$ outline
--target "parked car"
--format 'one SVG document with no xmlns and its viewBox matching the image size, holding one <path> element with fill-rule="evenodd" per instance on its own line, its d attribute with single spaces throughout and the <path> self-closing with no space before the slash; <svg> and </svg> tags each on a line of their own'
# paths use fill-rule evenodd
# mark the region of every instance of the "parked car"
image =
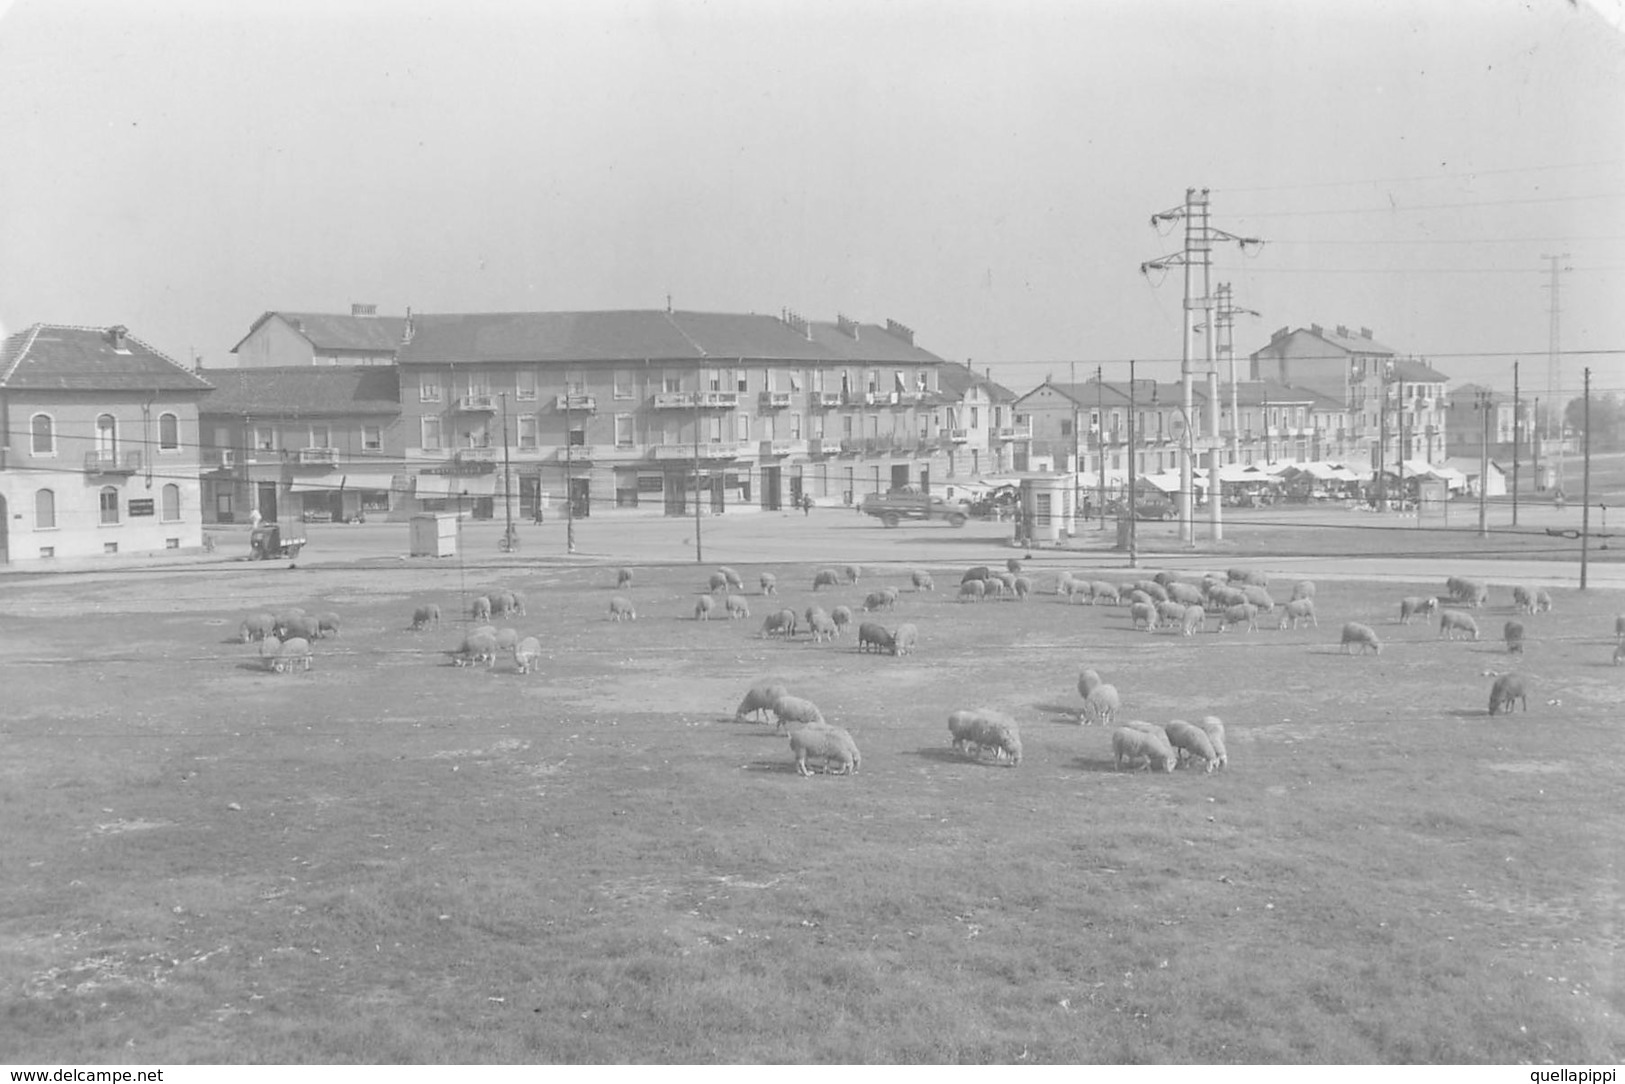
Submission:
<svg viewBox="0 0 1625 1084">
<path fill-rule="evenodd" d="M 1135 502 L 1135 518 L 1139 520 L 1150 520 L 1157 521 L 1173 519 L 1177 514 L 1177 508 L 1171 500 L 1160 493 L 1147 493 L 1139 496 Z M 1107 512 L 1114 516 L 1121 515 L 1126 507 L 1123 498 L 1116 498 L 1107 503 Z"/>
</svg>

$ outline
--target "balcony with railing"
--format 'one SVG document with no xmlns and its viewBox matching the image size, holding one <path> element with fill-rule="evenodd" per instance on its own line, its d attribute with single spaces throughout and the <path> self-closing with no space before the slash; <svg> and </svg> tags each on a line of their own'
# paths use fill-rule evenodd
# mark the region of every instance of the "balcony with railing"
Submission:
<svg viewBox="0 0 1625 1084">
<path fill-rule="evenodd" d="M 1033 439 L 1031 423 L 1030 421 L 1022 425 L 1001 427 L 993 431 L 993 439 L 1004 442 L 1029 441 Z"/>
<path fill-rule="evenodd" d="M 229 470 L 240 464 L 237 449 L 212 449 L 204 452 L 203 463 L 205 469 L 214 470 Z"/>
<path fill-rule="evenodd" d="M 555 409 L 559 411 L 580 411 L 590 413 L 596 411 L 596 400 L 593 395 L 582 393 L 569 393 L 555 395 Z"/>
<path fill-rule="evenodd" d="M 812 457 L 821 457 L 834 454 L 837 447 L 836 443 L 820 437 L 808 438 L 807 445 L 807 456 Z"/>
<path fill-rule="evenodd" d="M 698 444 L 698 456 L 703 459 L 735 458 L 755 451 L 757 446 L 754 442 L 746 444 L 735 441 L 715 441 Z M 681 460 L 692 460 L 696 454 L 696 447 L 692 444 L 660 444 L 651 446 L 653 458 L 660 461 Z"/>
<path fill-rule="evenodd" d="M 963 444 L 968 442 L 970 438 L 970 430 L 967 428 L 949 428 L 942 431 L 951 443 L 956 444 Z"/>
<path fill-rule="evenodd" d="M 329 447 L 310 447 L 296 450 L 296 462 L 301 465 L 312 466 L 312 465 L 327 466 L 333 465 L 337 462 L 338 454 L 337 449 Z"/>
<path fill-rule="evenodd" d="M 761 458 L 774 458 L 800 454 L 807 452 L 808 442 L 803 440 L 791 439 L 775 439 L 759 441 L 758 453 Z"/>
<path fill-rule="evenodd" d="M 759 394 L 759 408 L 764 409 L 778 410 L 788 408 L 791 404 L 791 393 L 787 391 L 764 391 Z"/>
<path fill-rule="evenodd" d="M 498 409 L 498 400 L 495 395 L 487 394 L 467 394 L 459 397 L 456 402 L 456 409 L 461 412 L 468 413 L 496 413 Z"/>
<path fill-rule="evenodd" d="M 812 393 L 811 402 L 813 406 L 821 408 L 833 408 L 843 405 L 843 397 L 840 391 L 822 391 Z"/>
<path fill-rule="evenodd" d="M 702 409 L 735 409 L 738 404 L 738 393 L 730 391 L 703 391 L 698 393 L 692 392 L 658 392 L 654 394 L 653 405 L 655 409 L 693 409 L 697 406 Z"/>
<path fill-rule="evenodd" d="M 456 449 L 453 455 L 454 462 L 460 466 L 467 467 L 474 467 L 488 470 L 493 469 L 501 453 L 501 449 L 493 447 L 483 446 L 481 447 L 468 447 Z"/>
<path fill-rule="evenodd" d="M 122 459 L 115 454 L 96 451 L 85 452 L 84 467 L 86 474 L 107 475 L 130 475 L 139 471 L 144 463 L 141 451 L 128 451 L 123 454 Z"/>
</svg>

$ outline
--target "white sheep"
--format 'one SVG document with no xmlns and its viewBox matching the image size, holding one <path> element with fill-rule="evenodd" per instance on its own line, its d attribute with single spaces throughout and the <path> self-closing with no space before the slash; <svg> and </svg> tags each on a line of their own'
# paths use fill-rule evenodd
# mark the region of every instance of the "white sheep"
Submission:
<svg viewBox="0 0 1625 1084">
<path fill-rule="evenodd" d="M 1254 603 L 1243 602 L 1226 608 L 1222 614 L 1218 630 L 1221 633 L 1227 631 L 1230 626 L 1245 623 L 1247 631 L 1256 631 L 1257 627 L 1256 621 L 1258 608 Z"/>
<path fill-rule="evenodd" d="M 714 609 L 713 597 L 706 593 L 697 599 L 694 610 L 694 620 L 708 621 Z"/>
<path fill-rule="evenodd" d="M 731 567 L 722 566 L 717 570 L 724 578 L 726 588 L 734 590 L 743 590 L 743 581 L 739 573 Z"/>
<path fill-rule="evenodd" d="M 835 607 L 830 613 L 831 619 L 837 630 L 837 635 L 853 622 L 853 614 L 849 607 L 842 605 Z"/>
<path fill-rule="evenodd" d="M 1092 581 L 1090 585 L 1090 605 L 1096 605 L 1102 602 L 1106 602 L 1117 606 L 1120 602 L 1120 592 L 1116 586 L 1106 581 Z"/>
<path fill-rule="evenodd" d="M 617 575 L 616 590 L 622 590 L 627 589 L 632 585 L 634 578 L 634 569 L 623 567 L 617 570 Z"/>
<path fill-rule="evenodd" d="M 992 749 L 997 759 L 1001 760 L 1008 756 L 1012 766 L 1020 765 L 1022 750 L 1017 724 L 1007 715 L 989 708 L 984 707 L 976 709 L 963 709 L 952 712 L 947 719 L 954 749 L 979 755 L 982 749 Z"/>
<path fill-rule="evenodd" d="M 1086 694 L 1083 709 L 1080 715 L 1080 723 L 1090 722 L 1102 725 L 1111 725 L 1120 707 L 1120 697 L 1114 685 L 1102 682 Z"/>
<path fill-rule="evenodd" d="M 1015 596 L 1018 601 L 1024 601 L 1028 598 L 1032 591 L 1032 582 L 1030 578 L 1025 576 L 1017 576 L 1014 581 L 1013 588 Z"/>
<path fill-rule="evenodd" d="M 726 575 L 722 571 L 712 572 L 708 578 L 707 585 L 707 590 L 712 593 L 725 592 L 728 587 L 728 580 Z"/>
<path fill-rule="evenodd" d="M 827 568 L 816 572 L 813 582 L 813 592 L 818 591 L 820 587 L 829 586 L 833 587 L 841 585 L 841 574 L 834 569 Z"/>
<path fill-rule="evenodd" d="M 982 581 L 985 597 L 989 599 L 999 599 L 1008 591 L 1003 581 L 995 576 L 990 576 L 987 580 Z"/>
<path fill-rule="evenodd" d="M 1164 735 L 1159 735 L 1154 732 L 1125 726 L 1114 730 L 1112 736 L 1112 745 L 1115 768 L 1120 771 L 1126 762 L 1136 767 L 1143 758 L 1145 767 L 1172 773 L 1176 760 L 1175 753 Z"/>
<path fill-rule="evenodd" d="M 337 637 L 340 633 L 340 618 L 337 613 L 329 611 L 318 614 L 316 620 L 319 639 L 330 635 Z"/>
<path fill-rule="evenodd" d="M 1081 585 L 1077 584 L 1069 571 L 1063 570 L 1058 574 L 1055 591 L 1056 596 L 1072 597 Z"/>
<path fill-rule="evenodd" d="M 269 638 L 261 640 L 260 653 L 270 669 L 279 674 L 298 668 L 310 671 L 312 662 L 312 653 L 309 641 L 299 636 L 279 641 Z"/>
<path fill-rule="evenodd" d="M 1510 713 L 1515 700 L 1521 702 L 1524 711 L 1527 712 L 1527 698 L 1524 677 L 1515 673 L 1498 675 L 1493 685 L 1489 700 L 1489 714 L 1493 716 L 1500 712 Z"/>
<path fill-rule="evenodd" d="M 269 613 L 260 612 L 252 615 L 242 622 L 239 630 L 240 642 L 245 644 L 254 641 L 263 641 L 269 636 L 273 636 L 276 625 L 276 617 Z"/>
<path fill-rule="evenodd" d="M 854 774 L 862 761 L 859 752 L 850 734 L 842 728 L 824 724 L 798 727 L 789 733 L 789 743 L 799 773 L 807 778 L 813 774 L 807 767 L 807 757 L 816 757 L 822 761 L 822 769 L 825 774 Z"/>
<path fill-rule="evenodd" d="M 772 703 L 771 708 L 777 718 L 777 725 L 781 727 L 815 724 L 823 724 L 825 720 L 817 706 L 806 699 L 785 694 L 780 696 Z"/>
<path fill-rule="evenodd" d="M 1241 589 L 1222 584 L 1213 587 L 1207 594 L 1206 603 L 1207 607 L 1216 613 L 1221 614 L 1230 607 L 1245 604 L 1247 600 Z"/>
<path fill-rule="evenodd" d="M 1354 645 L 1359 645 L 1362 655 L 1368 646 L 1377 654 L 1381 654 L 1381 643 L 1376 634 L 1369 626 L 1350 621 L 1343 626 L 1341 637 L 1341 650 L 1345 653 L 1353 653 L 1352 649 Z"/>
<path fill-rule="evenodd" d="M 1305 599 L 1314 600 L 1316 593 L 1316 586 L 1312 580 L 1302 580 L 1295 583 L 1290 601 L 1296 601 Z"/>
<path fill-rule="evenodd" d="M 759 581 L 761 589 L 763 595 L 777 595 L 777 578 L 775 574 L 768 572 L 762 572 L 759 576 Z"/>
<path fill-rule="evenodd" d="M 1150 601 L 1131 603 L 1130 610 L 1131 627 L 1137 630 L 1142 627 L 1142 621 L 1146 631 L 1151 632 L 1156 629 L 1158 621 L 1156 609 Z"/>
<path fill-rule="evenodd" d="M 497 649 L 494 631 L 475 630 L 465 635 L 462 645 L 454 654 L 454 662 L 459 666 L 476 666 L 483 661 L 489 666 L 494 666 Z"/>
<path fill-rule="evenodd" d="M 1200 603 L 1185 606 L 1183 617 L 1181 621 L 1181 633 L 1185 636 L 1191 636 L 1199 632 L 1205 631 L 1206 611 Z"/>
<path fill-rule="evenodd" d="M 1521 621 L 1509 620 L 1503 626 L 1503 637 L 1508 653 L 1523 653 L 1525 629 Z"/>
<path fill-rule="evenodd" d="M 539 665 L 541 653 L 541 647 L 538 637 L 526 637 L 515 644 L 512 649 L 517 671 L 522 674 L 527 674 Z"/>
<path fill-rule="evenodd" d="M 961 602 L 968 600 L 975 601 L 982 601 L 986 591 L 986 581 L 977 579 L 962 581 L 958 597 Z"/>
<path fill-rule="evenodd" d="M 892 652 L 894 656 L 901 656 L 911 653 L 917 648 L 918 636 L 917 627 L 911 623 L 906 623 L 891 631 L 892 641 Z"/>
<path fill-rule="evenodd" d="M 415 631 L 420 631 L 432 624 L 438 629 L 441 619 L 441 610 L 437 604 L 426 604 L 415 608 L 411 627 Z"/>
<path fill-rule="evenodd" d="M 526 603 L 525 596 L 517 590 L 508 592 L 510 602 L 514 613 L 521 616 L 526 616 Z"/>
<path fill-rule="evenodd" d="M 894 605 L 894 600 L 884 592 L 879 590 L 868 593 L 861 608 L 866 612 L 872 612 L 882 609 L 891 609 Z"/>
<path fill-rule="evenodd" d="M 1253 585 L 1246 585 L 1242 590 L 1245 602 L 1255 605 L 1260 613 L 1269 613 L 1273 611 L 1275 604 L 1270 594 L 1265 588 Z"/>
<path fill-rule="evenodd" d="M 623 596 L 617 595 L 612 597 L 609 603 L 609 613 L 612 620 L 618 622 L 625 620 L 636 621 L 636 612 L 631 600 Z"/>
<path fill-rule="evenodd" d="M 798 618 L 793 610 L 782 609 L 767 616 L 761 631 L 762 636 L 780 635 L 789 638 L 795 635 L 798 625 Z"/>
<path fill-rule="evenodd" d="M 729 593 L 726 597 L 724 603 L 727 614 L 730 620 L 745 619 L 751 617 L 748 601 L 744 596 Z"/>
<path fill-rule="evenodd" d="M 1306 620 L 1310 622 L 1312 626 L 1318 628 L 1318 621 L 1315 611 L 1313 598 L 1298 598 L 1286 604 L 1282 609 L 1282 616 L 1278 627 L 1285 630 L 1289 626 L 1296 629 L 1302 621 Z"/>
<path fill-rule="evenodd" d="M 852 564 L 844 565 L 843 571 L 849 584 L 855 584 L 861 576 L 861 566 Z"/>
<path fill-rule="evenodd" d="M 1400 605 L 1400 624 L 1409 625 L 1413 617 L 1419 616 L 1430 618 L 1438 609 L 1438 597 L 1423 598 L 1414 596 L 1403 598 Z"/>
<path fill-rule="evenodd" d="M 1169 600 L 1185 606 L 1200 605 L 1205 602 L 1205 596 L 1201 589 L 1191 584 L 1179 582 L 1173 582 L 1166 586 Z"/>
<path fill-rule="evenodd" d="M 1155 603 L 1159 627 L 1180 628 L 1185 620 L 1185 605 L 1169 600 L 1165 600 Z"/>
<path fill-rule="evenodd" d="M 1101 678 L 1095 670 L 1086 668 L 1080 674 L 1077 685 L 1080 696 L 1087 698 L 1093 690 L 1097 688 L 1103 683 Z"/>
<path fill-rule="evenodd" d="M 895 652 L 895 643 L 891 632 L 875 622 L 865 622 L 860 625 L 858 632 L 858 651 L 863 652 L 872 649 L 877 652 Z"/>
<path fill-rule="evenodd" d="M 1203 729 L 1182 720 L 1173 720 L 1164 727 L 1167 739 L 1177 752 L 1176 757 L 1181 763 L 1188 758 L 1199 758 L 1204 762 L 1205 772 L 1211 773 L 1217 762 L 1217 754 L 1207 734 Z"/>
<path fill-rule="evenodd" d="M 277 638 L 284 641 L 294 638 L 300 638 L 311 642 L 320 638 L 320 628 L 316 618 L 305 614 L 302 610 L 279 617 L 274 632 Z"/>
<path fill-rule="evenodd" d="M 1512 587 L 1512 598 L 1514 607 L 1519 611 L 1531 614 L 1535 613 L 1534 606 L 1534 590 L 1521 585 Z"/>
<path fill-rule="evenodd" d="M 1539 613 L 1550 612 L 1553 607 L 1553 601 L 1549 592 L 1545 589 L 1538 589 L 1535 594 L 1534 601 L 1534 612 Z"/>
<path fill-rule="evenodd" d="M 1217 716 L 1206 716 L 1196 724 L 1206 734 L 1215 753 L 1217 767 L 1223 770 L 1227 765 L 1227 753 L 1225 743 L 1225 728 L 1223 723 Z"/>
<path fill-rule="evenodd" d="M 735 713 L 735 721 L 742 721 L 754 715 L 763 720 L 769 711 L 776 713 L 775 706 L 780 699 L 789 696 L 786 686 L 782 683 L 774 681 L 762 681 L 750 688 Z"/>
<path fill-rule="evenodd" d="M 521 638 L 516 630 L 506 627 L 497 631 L 494 638 L 498 651 L 507 650 L 511 651 L 518 643 Z"/>
<path fill-rule="evenodd" d="M 1479 629 L 1475 620 L 1469 615 L 1460 611 L 1446 610 L 1440 613 L 1439 638 L 1455 639 L 1458 632 L 1464 637 L 1475 641 L 1479 640 Z"/>
<path fill-rule="evenodd" d="M 911 575 L 912 585 L 916 591 L 935 591 L 934 580 L 929 572 L 921 570 L 914 570 Z"/>
<path fill-rule="evenodd" d="M 489 621 L 492 614 L 492 602 L 487 596 L 478 596 L 471 601 L 470 618 L 475 621 Z"/>
<path fill-rule="evenodd" d="M 830 616 L 820 609 L 811 612 L 807 617 L 807 623 L 815 643 L 828 639 L 833 640 L 838 634 L 839 630 Z"/>
</svg>

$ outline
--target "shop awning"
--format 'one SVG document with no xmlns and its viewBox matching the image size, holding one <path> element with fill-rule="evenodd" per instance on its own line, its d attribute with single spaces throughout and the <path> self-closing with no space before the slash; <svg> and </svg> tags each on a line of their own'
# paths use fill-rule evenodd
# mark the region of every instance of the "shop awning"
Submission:
<svg viewBox="0 0 1625 1084">
<path fill-rule="evenodd" d="M 415 497 L 419 499 L 443 499 L 449 496 L 452 476 L 433 474 L 418 474 L 416 480 Z"/>
<path fill-rule="evenodd" d="M 338 491 L 340 478 L 337 474 L 308 478 L 296 478 L 289 483 L 289 493 L 324 493 Z"/>
<path fill-rule="evenodd" d="M 488 497 L 496 495 L 498 479 L 495 474 L 482 474 L 478 475 L 447 476 L 450 486 L 449 497 L 465 496 L 470 497 Z"/>
<path fill-rule="evenodd" d="M 380 490 L 387 491 L 392 489 L 393 475 L 384 473 L 349 473 L 344 476 L 343 487 L 348 490 Z"/>
</svg>

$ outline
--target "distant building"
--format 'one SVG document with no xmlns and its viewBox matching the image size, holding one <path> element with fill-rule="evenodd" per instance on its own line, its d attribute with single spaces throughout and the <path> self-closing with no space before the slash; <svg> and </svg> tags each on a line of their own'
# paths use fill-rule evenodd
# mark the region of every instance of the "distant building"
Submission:
<svg viewBox="0 0 1625 1084">
<path fill-rule="evenodd" d="M 1028 450 L 1032 435 L 1030 422 L 1016 413 L 1016 394 L 987 375 L 979 375 L 967 364 L 945 362 L 939 376 L 943 401 L 936 418 L 946 446 L 949 479 L 1028 470 Z"/>
<path fill-rule="evenodd" d="M 1479 458 L 1487 439 L 1490 456 L 1511 458 L 1514 444 L 1514 403 L 1512 397 L 1476 383 L 1469 383 L 1453 389 L 1446 395 L 1447 413 L 1451 420 L 1446 452 L 1450 457 Z M 1523 419 L 1516 435 L 1524 460 L 1529 459 L 1532 445 L 1534 416 L 1533 403 L 1526 399 L 1522 404 Z M 1487 431 L 1481 405 L 1488 403 L 1489 425 Z"/>
<path fill-rule="evenodd" d="M 215 388 L 199 404 L 206 523 L 246 523 L 256 509 L 264 519 L 349 520 L 361 516 L 385 517 L 394 510 L 404 514 L 409 485 L 404 464 L 405 440 L 401 423 L 398 368 L 390 366 L 249 368 L 203 371 Z"/>
<path fill-rule="evenodd" d="M 202 546 L 197 402 L 211 389 L 208 383 L 121 326 L 99 327 L 37 324 L 0 343 L 0 562 L 28 562 L 60 558 L 186 550 Z"/>
<path fill-rule="evenodd" d="M 376 305 L 353 304 L 350 315 L 270 311 L 262 315 L 231 351 L 237 368 L 283 368 L 303 366 L 373 366 L 393 364 L 402 341 L 408 318 L 376 316 Z"/>
</svg>

